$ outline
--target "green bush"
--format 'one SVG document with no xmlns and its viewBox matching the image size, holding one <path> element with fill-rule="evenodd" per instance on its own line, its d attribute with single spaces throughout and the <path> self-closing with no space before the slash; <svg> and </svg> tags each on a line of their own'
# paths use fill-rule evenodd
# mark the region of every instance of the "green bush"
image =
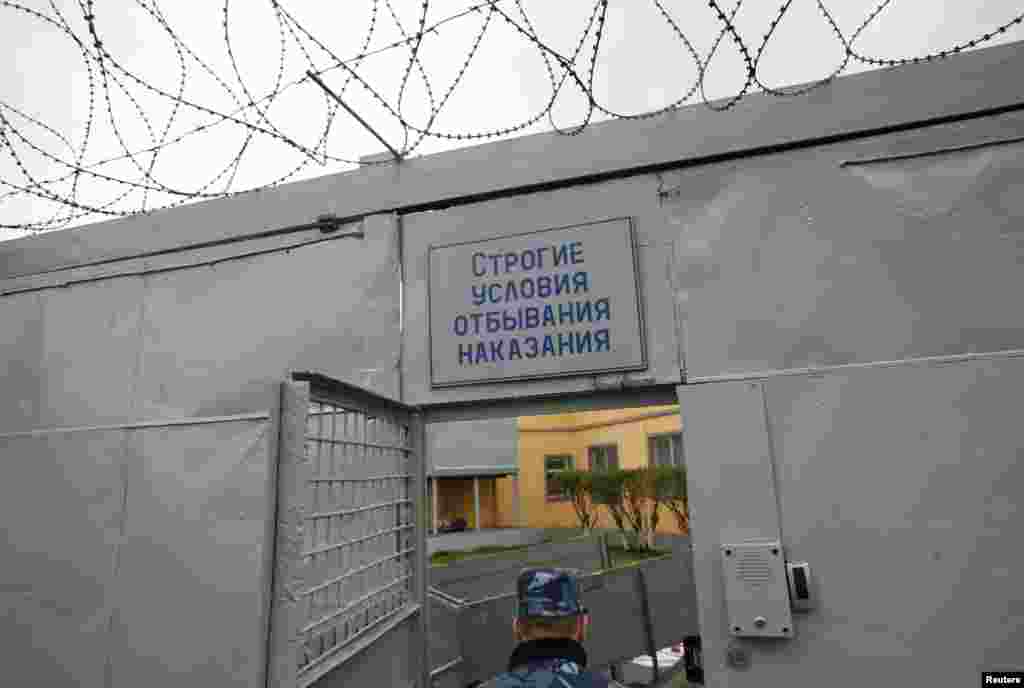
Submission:
<svg viewBox="0 0 1024 688">
<path fill-rule="evenodd" d="M 688 512 L 685 468 L 674 466 L 655 466 L 635 469 L 624 469 L 591 473 L 590 488 L 593 502 L 605 507 L 622 536 L 623 546 L 629 549 L 651 549 L 654 545 L 654 539 L 663 506 L 673 515 L 681 531 L 688 532 Z"/>
<path fill-rule="evenodd" d="M 587 533 L 597 526 L 598 514 L 592 494 L 593 480 L 593 475 L 590 471 L 566 470 L 555 474 L 555 478 L 567 495 L 571 498 L 573 507 L 581 528 Z"/>
</svg>

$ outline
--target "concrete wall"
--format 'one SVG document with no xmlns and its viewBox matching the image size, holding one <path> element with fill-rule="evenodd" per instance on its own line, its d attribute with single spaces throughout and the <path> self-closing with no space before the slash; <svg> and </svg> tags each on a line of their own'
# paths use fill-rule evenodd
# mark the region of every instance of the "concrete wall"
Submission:
<svg viewBox="0 0 1024 688">
<path fill-rule="evenodd" d="M 206 430 L 177 429 L 173 422 L 269 409 L 277 395 L 271 382 L 303 368 L 329 373 L 392 396 L 398 393 L 399 303 L 397 236 L 393 220 L 387 216 L 360 223 L 366 235 L 193 267 L 187 265 L 223 257 L 223 247 L 0 281 L 0 290 L 27 289 L 0 299 L 0 460 L 9 469 L 1 480 L 5 530 L 0 601 L 8 670 L 15 676 L 36 676 L 51 686 L 169 685 L 187 677 L 221 685 L 255 685 L 266 671 L 266 620 L 261 618 L 270 580 L 259 563 L 270 546 L 274 493 L 265 482 L 273 473 L 265 424 L 196 426 Z M 256 221 L 250 214 L 219 214 L 209 206 L 200 220 L 210 226 Z M 141 423 L 155 426 L 146 430 L 67 431 L 77 427 Z M 274 241 L 256 240 L 231 251 L 266 249 Z M 141 217 L 126 222 L 142 228 L 153 218 Z M 92 279 L 60 289 L 61 280 Z"/>
<path fill-rule="evenodd" d="M 1020 487 L 1024 484 L 1024 437 L 1018 412 L 1024 357 L 1003 357 L 953 363 L 875 367 L 687 388 L 682 394 L 694 516 L 693 540 L 705 666 L 716 685 L 753 686 L 824 682 L 849 687 L 863 685 L 864 667 L 887 683 L 957 686 L 977 682 L 981 671 L 1018 666 L 1024 639 L 1024 594 L 1017 583 L 1024 574 L 1024 554 L 1014 544 L 1024 526 Z M 726 626 L 720 546 L 731 541 L 780 537 L 789 560 L 810 562 L 818 608 L 794 618 L 796 637 L 789 641 L 730 640 Z M 729 647 L 749 653 L 749 668 L 733 667 L 725 661 Z"/>
<path fill-rule="evenodd" d="M 508 469 L 516 465 L 516 453 L 517 431 L 515 418 L 500 418 L 483 421 L 440 423 L 428 426 L 428 451 L 430 463 L 428 467 L 429 472 L 457 470 L 465 472 L 471 469 L 483 470 Z"/>
<path fill-rule="evenodd" d="M 1020 644 L 1019 593 L 1003 585 L 1004 576 L 1018 576 L 1019 560 L 1013 556 L 1022 481 L 1011 469 L 1014 447 L 1024 446 L 1018 426 L 992 427 L 991 447 L 965 433 L 1017 405 L 991 382 L 970 382 L 970 373 L 946 389 L 946 412 L 933 394 L 949 362 L 927 370 L 928 383 L 918 384 L 886 363 L 926 357 L 976 356 L 1024 349 L 1024 235 L 1019 231 L 1024 213 L 1024 112 L 1012 112 L 665 172 L 495 200 L 405 217 L 409 315 L 406 331 L 406 380 L 412 399 L 451 402 L 599 390 L 608 381 L 595 378 L 430 391 L 425 360 L 416 347 L 426 338 L 424 281 L 426 245 L 631 215 L 639 237 L 654 383 L 684 381 L 682 405 L 690 479 L 692 502 L 706 665 L 712 686 L 789 685 L 828 678 L 832 685 L 862 685 L 864 663 L 877 664 L 878 675 L 909 682 L 923 676 L 937 685 L 962 685 L 985 666 L 1012 666 L 1010 648 Z M 824 610 L 796 620 L 797 641 L 741 644 L 750 654 L 750 670 L 725 663 L 733 642 L 723 626 L 725 610 L 715 546 L 724 538 L 781 537 L 789 555 L 823 568 L 828 579 Z M 815 420 L 798 423 L 790 410 L 766 426 L 763 408 L 718 400 L 716 388 L 735 378 L 771 378 L 765 387 L 769 405 L 779 372 L 817 381 L 810 370 L 851 365 L 850 380 L 869 375 L 891 376 L 893 382 L 859 394 L 879 400 L 875 413 L 840 405 L 839 392 L 817 400 L 809 391 L 791 403 Z M 959 613 L 979 624 L 986 609 L 986 633 L 959 636 L 949 624 L 925 623 Z M 944 516 L 961 497 L 952 476 L 971 488 L 962 518 Z M 789 538 L 823 520 L 831 526 L 812 542 Z M 910 438 L 896 428 L 921 414 L 929 427 Z M 769 433 L 801 448 L 793 459 L 768 443 Z M 544 510 L 552 527 L 571 515 L 566 504 Z M 565 450 L 553 434 L 540 444 L 545 451 Z M 885 558 L 892 558 L 900 575 L 886 580 Z M 901 520 L 902 509 L 915 508 L 924 520 Z M 1002 520 L 987 522 L 978 516 L 994 509 Z M 523 495 L 538 488 L 524 472 Z M 977 583 L 973 590 L 953 581 L 960 575 Z M 857 368 L 882 365 L 885 373 L 860 372 Z M 804 470 L 825 460 L 835 469 Z M 744 461 L 759 460 L 753 479 Z M 955 672 L 946 667 L 948 657 L 959 657 Z M 779 498 L 769 489 L 774 470 Z M 951 434 L 934 433 L 944 423 Z M 903 595 L 913 589 L 904 612 Z"/>
<path fill-rule="evenodd" d="M 360 224 L 366 235 L 195 267 L 169 268 L 213 258 L 224 249 L 205 249 L 181 255 L 153 257 L 131 267 L 121 263 L 2 281 L 0 291 L 16 287 L 32 290 L 0 297 L 0 317 L 3 321 L 3 393 L 0 397 L 0 432 L 139 419 L 220 415 L 246 406 L 249 393 L 261 394 L 265 380 L 280 380 L 293 370 L 315 370 L 395 398 L 398 392 L 399 298 L 397 236 L 393 219 L 378 216 Z M 210 207 L 205 222 L 244 225 L 246 216 L 218 216 Z M 97 280 L 59 289 L 60 281 L 86 278 Z M 231 250 L 266 248 L 266 239 Z M 142 216 L 134 221 L 143 226 L 148 220 Z"/>
<path fill-rule="evenodd" d="M 187 680 L 203 685 L 242 686 L 262 685 L 265 680 L 269 590 L 269 557 L 273 549 L 274 467 L 277 455 L 270 410 L 276 395 L 268 388 L 265 411 L 234 419 L 157 420 L 123 427 L 57 428 L 0 436 L 0 453 L 6 474 L 0 481 L 0 517 L 5 535 L 0 541 L 0 634 L 6 675 L 58 687 L 176 686 Z"/>
<path fill-rule="evenodd" d="M 827 676 L 832 685 L 862 686 L 866 663 L 887 680 L 961 685 L 981 667 L 1015 661 L 1008 648 L 1021 646 L 1020 596 L 1008 582 L 1019 578 L 1020 431 L 1011 410 L 1019 407 L 1019 364 L 1011 351 L 1024 349 L 1024 234 L 1024 98 L 1020 90 L 1024 46 L 1016 43 L 932 64 L 855 75 L 798 99 L 750 98 L 724 116 L 698 107 L 641 123 L 605 123 L 576 138 L 530 137 L 12 243 L 0 251 L 0 433 L 222 414 L 261 408 L 266 381 L 306 368 L 435 408 L 596 392 L 609 387 L 681 385 L 706 663 L 712 685 L 792 685 Z M 426 274 L 428 246 L 597 221 L 630 215 L 637 234 L 650 368 L 642 374 L 572 378 L 437 390 L 429 387 Z M 723 537 L 781 536 L 788 553 L 810 561 L 822 575 L 822 611 L 798 620 L 796 641 L 751 646 L 751 670 L 726 667 L 721 584 L 711 547 Z M 14 496 L 18 559 L 7 599 L 41 635 L 59 628 L 83 650 L 55 650 L 68 667 L 119 636 L 102 628 L 110 615 L 92 582 L 80 586 L 93 609 L 72 613 L 54 584 L 27 603 L 19 586 L 38 571 L 96 571 L 95 551 L 63 540 L 69 563 L 56 565 L 19 553 L 53 534 L 22 514 L 82 455 L 107 448 L 4 446 L 3 461 L 18 465 L 38 451 L 38 484 Z M 81 502 L 66 514 L 91 525 L 80 538 L 106 548 L 116 480 L 100 489 L 96 508 Z M 209 561 L 210 532 L 188 530 L 185 515 L 169 507 L 147 527 L 182 527 L 185 551 Z M 363 238 L 333 238 L 316 230 L 276 231 L 327 211 L 355 219 L 341 232 L 363 228 Z M 205 604 L 170 629 L 216 628 L 224 611 Z M 131 599 L 120 606 L 127 618 L 154 618 L 148 600 Z M 156 486 L 187 484 L 180 454 Z M 97 464 L 73 485 L 112 478 L 112 465 Z M 893 368 L 886 363 L 930 356 L 968 357 Z M 124 468 L 152 463 L 161 453 L 148 449 Z M 187 243 L 240 239 L 246 240 L 180 251 Z M 193 661 L 163 644 L 159 650 L 183 665 Z M 390 211 L 402 211 L 401 243 Z M 733 378 L 767 379 L 751 389 Z M 58 667 L 51 685 L 71 681 Z M 806 368 L 853 366 L 819 374 Z"/>
<path fill-rule="evenodd" d="M 470 205 L 405 217 L 408 305 L 405 378 L 413 400 L 438 402 L 598 389 L 602 381 L 592 378 L 429 391 L 426 361 L 416 349 L 427 342 L 425 267 L 426 245 L 593 221 L 627 214 L 633 217 L 639 239 L 652 361 L 648 374 L 655 383 L 677 383 L 683 370 L 689 381 L 722 375 L 1016 348 L 1024 341 L 1024 322 L 1014 286 L 1020 286 L 1020 202 L 1024 180 L 1024 142 L 860 166 L 842 166 L 842 161 L 962 145 L 1019 134 L 1024 126 L 1024 112 L 657 174 Z"/>
</svg>

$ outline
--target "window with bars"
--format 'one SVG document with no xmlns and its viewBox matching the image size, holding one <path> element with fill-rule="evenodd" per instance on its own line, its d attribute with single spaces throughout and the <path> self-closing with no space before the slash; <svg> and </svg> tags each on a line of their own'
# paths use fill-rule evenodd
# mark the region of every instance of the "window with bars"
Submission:
<svg viewBox="0 0 1024 688">
<path fill-rule="evenodd" d="M 555 478 L 556 474 L 561 471 L 570 470 L 574 469 L 574 457 L 571 455 L 552 455 L 544 457 L 544 465 L 546 489 L 545 491 L 547 500 L 558 501 L 565 500 L 570 498 Z"/>
<path fill-rule="evenodd" d="M 684 462 L 681 433 L 667 433 L 665 434 L 652 435 L 648 437 L 649 461 L 650 465 L 659 466 L 683 466 Z"/>
</svg>

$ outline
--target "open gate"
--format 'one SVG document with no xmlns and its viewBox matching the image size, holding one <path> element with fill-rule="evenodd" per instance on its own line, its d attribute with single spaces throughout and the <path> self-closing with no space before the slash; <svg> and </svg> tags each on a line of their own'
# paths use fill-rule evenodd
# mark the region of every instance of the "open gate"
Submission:
<svg viewBox="0 0 1024 688">
<path fill-rule="evenodd" d="M 340 685 L 424 686 L 429 671 L 426 667 L 425 560 L 425 529 L 422 517 L 425 476 L 422 447 L 423 425 L 415 409 L 367 391 L 314 373 L 298 373 L 282 386 L 275 564 L 269 646 L 269 686 L 276 688 Z"/>
</svg>

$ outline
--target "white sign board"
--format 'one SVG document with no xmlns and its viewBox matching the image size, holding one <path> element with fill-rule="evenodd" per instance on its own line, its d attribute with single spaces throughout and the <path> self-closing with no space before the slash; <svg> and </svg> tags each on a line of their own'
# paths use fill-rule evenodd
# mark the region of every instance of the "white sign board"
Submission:
<svg viewBox="0 0 1024 688">
<path fill-rule="evenodd" d="M 438 387 L 645 369 L 647 364 L 634 232 L 629 218 L 564 228 L 551 229 L 479 241 L 429 247 L 429 326 L 432 386 Z"/>
</svg>

